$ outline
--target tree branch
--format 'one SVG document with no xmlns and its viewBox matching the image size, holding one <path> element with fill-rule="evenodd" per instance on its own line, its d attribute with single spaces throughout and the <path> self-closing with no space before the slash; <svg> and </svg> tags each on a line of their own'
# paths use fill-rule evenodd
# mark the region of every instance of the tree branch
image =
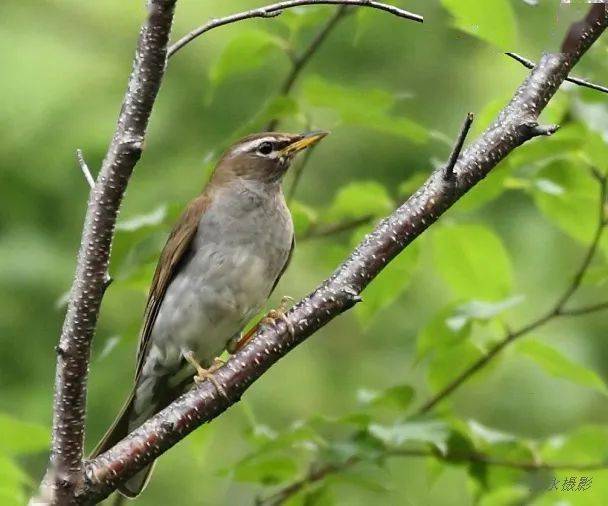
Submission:
<svg viewBox="0 0 608 506">
<path fill-rule="evenodd" d="M 312 57 L 320 48 L 331 32 L 348 13 L 348 7 L 341 4 L 323 27 L 319 31 L 302 53 L 292 59 L 292 68 L 280 88 L 280 95 L 288 95 L 292 89 L 297 79 L 306 65 Z M 304 171 L 315 149 L 314 145 L 304 153 L 302 158 L 293 169 L 293 180 L 286 197 L 288 204 L 292 201 Z M 275 118 L 268 123 L 264 129 L 267 131 L 271 131 L 275 130 L 279 121 Z"/>
<path fill-rule="evenodd" d="M 86 485 L 77 500 L 82 503 L 103 499 L 114 490 L 116 486 L 171 447 L 200 425 L 213 419 L 239 400 L 248 387 L 277 361 L 320 328 L 361 300 L 360 293 L 390 261 L 435 221 L 457 200 L 488 174 L 510 152 L 534 136 L 552 131 L 538 128 L 538 116 L 579 59 L 608 26 L 608 15 L 604 4 L 594 4 L 585 19 L 573 26 L 566 38 L 562 52 L 545 55 L 516 92 L 510 103 L 502 110 L 497 119 L 478 139 L 466 149 L 454 167 L 454 179 L 447 190 L 442 169 L 435 171 L 417 192 L 367 236 L 344 263 L 314 291 L 294 306 L 285 316 L 295 331 L 289 334 L 286 322 L 278 322 L 275 327 L 260 329 L 251 341 L 240 350 L 214 374 L 214 378 L 223 388 L 229 399 L 219 395 L 211 381 L 204 382 L 182 396 L 165 409 L 150 419 L 111 449 L 85 465 Z"/>
<path fill-rule="evenodd" d="M 290 73 L 288 74 L 280 88 L 279 95 L 288 95 L 293 87 L 297 79 L 302 71 L 314 54 L 320 48 L 331 32 L 346 15 L 348 12 L 348 6 L 341 5 L 318 32 L 302 53 L 292 59 L 292 67 Z M 294 194 L 303 168 L 306 164 L 313 150 L 309 150 L 305 158 L 301 163 L 294 177 L 294 182 L 290 190 L 290 197 Z M 273 131 L 276 127 L 278 123 L 278 119 L 272 119 L 264 129 L 268 131 Z"/>
<path fill-rule="evenodd" d="M 585 79 L 573 76 L 569 76 L 565 80 L 581 86 L 589 88 L 598 91 L 605 93 L 608 93 L 608 87 L 601 86 L 593 83 Z M 506 52 L 505 54 L 511 58 L 525 66 L 526 68 L 533 69 L 536 64 L 532 61 L 516 53 L 512 52 Z"/>
<path fill-rule="evenodd" d="M 599 470 L 608 468 L 608 463 L 577 464 L 571 463 L 549 463 L 533 461 L 522 462 L 493 457 L 482 453 L 444 454 L 429 450 L 407 449 L 395 449 L 381 452 L 380 458 L 393 458 L 397 457 L 404 458 L 412 457 L 433 458 L 441 461 L 453 463 L 479 463 L 499 467 L 503 467 L 531 472 L 544 470 L 557 471 L 586 471 Z M 263 499 L 257 501 L 256 506 L 279 506 L 307 487 L 326 478 L 327 476 L 345 471 L 366 460 L 362 457 L 351 457 L 343 462 L 336 464 L 328 464 L 320 466 L 313 466 L 305 477 L 282 488 L 273 494 Z"/>
<path fill-rule="evenodd" d="M 584 256 L 580 266 L 573 277 L 572 281 L 548 312 L 516 331 L 508 331 L 505 336 L 486 353 L 460 374 L 419 408 L 417 414 L 423 414 L 431 410 L 440 402 L 450 395 L 477 372 L 484 367 L 507 346 L 519 338 L 543 326 L 559 317 L 566 316 L 572 317 L 584 315 L 603 310 L 608 308 L 608 302 L 572 309 L 566 309 L 565 307 L 579 288 L 586 273 L 598 249 L 602 235 L 606 227 L 607 182 L 604 177 L 598 179 L 600 189 L 599 194 L 599 208 L 598 223 L 591 242 Z"/>
<path fill-rule="evenodd" d="M 74 280 L 70 294 L 67 312 L 58 346 L 53 423 L 52 447 L 49 467 L 40 491 L 41 499 L 50 504 L 71 504 L 85 481 L 83 463 L 84 425 L 90 349 L 102 297 L 108 283 L 107 269 L 109 261 L 110 247 L 119 207 L 132 171 L 141 154 L 149 117 L 165 70 L 166 52 L 176 0 L 149 0 L 148 5 L 148 16 L 141 29 L 133 67 L 113 138 L 110 144 L 96 183 L 90 193 Z"/>
<path fill-rule="evenodd" d="M 465 141 L 471 126 L 474 119 L 473 113 L 469 112 L 466 117 L 460 132 L 459 136 L 450 156 L 444 172 L 444 179 L 451 181 L 454 177 L 454 168 L 462 150 Z"/>
<path fill-rule="evenodd" d="M 286 9 L 307 5 L 338 5 L 367 7 L 385 11 L 402 18 L 409 19 L 418 22 L 423 22 L 423 17 L 388 4 L 370 0 L 286 0 L 277 3 L 224 17 L 210 20 L 209 22 L 193 30 L 171 45 L 168 51 L 168 57 L 171 57 L 189 43 L 201 35 L 215 28 L 243 20 L 255 18 L 266 18 L 275 17 L 281 14 Z"/>
</svg>

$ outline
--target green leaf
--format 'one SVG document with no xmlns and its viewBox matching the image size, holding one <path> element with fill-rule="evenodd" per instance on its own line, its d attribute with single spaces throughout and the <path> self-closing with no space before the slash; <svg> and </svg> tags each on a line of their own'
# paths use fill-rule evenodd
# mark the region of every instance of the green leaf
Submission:
<svg viewBox="0 0 608 506">
<path fill-rule="evenodd" d="M 349 468 L 342 472 L 336 474 L 332 476 L 332 480 L 346 483 L 377 494 L 384 494 L 392 490 L 386 485 L 386 474 L 384 470 L 376 468 L 374 469 L 376 472 L 372 474 L 371 470 L 366 468 L 363 472 L 352 468 Z"/>
<path fill-rule="evenodd" d="M 448 427 L 444 422 L 436 421 L 427 421 L 423 422 L 409 422 L 388 426 L 376 424 L 371 424 L 369 428 L 369 433 L 384 443 L 387 447 L 399 447 L 410 442 L 417 442 L 428 443 L 434 446 L 441 452 L 445 454 L 447 449 L 447 442 L 449 435 Z"/>
<path fill-rule="evenodd" d="M 209 73 L 212 86 L 216 87 L 227 78 L 235 75 L 242 74 L 255 69 L 261 66 L 266 61 L 273 48 L 284 49 L 287 45 L 285 41 L 279 37 L 262 30 L 249 30 L 241 33 L 232 39 L 224 49 L 217 60 L 210 68 Z"/>
<path fill-rule="evenodd" d="M 294 478 L 298 470 L 297 462 L 292 458 L 282 455 L 271 455 L 264 454 L 246 459 L 235 465 L 233 469 L 233 476 L 236 481 L 260 483 L 266 485 L 274 485 Z"/>
<path fill-rule="evenodd" d="M 257 114 L 249 121 L 244 124 L 238 131 L 238 135 L 244 136 L 252 132 L 261 130 L 272 120 L 284 120 L 288 118 L 292 118 L 297 117 L 300 112 L 300 108 L 298 102 L 291 97 L 285 96 L 278 96 L 269 100 Z"/>
<path fill-rule="evenodd" d="M 289 206 L 293 220 L 296 238 L 306 234 L 312 225 L 316 223 L 317 219 L 317 214 L 314 209 L 298 201 L 292 201 Z"/>
<path fill-rule="evenodd" d="M 441 0 L 443 5 L 453 15 L 455 27 L 467 33 L 504 49 L 512 49 L 515 44 L 516 34 L 516 27 L 515 16 L 511 6 L 509 0 L 494 0 L 490 2 L 480 2 L 476 0 Z"/>
<path fill-rule="evenodd" d="M 325 7 L 319 6 L 319 8 L 311 9 L 304 6 L 287 9 L 279 16 L 276 19 L 290 30 L 292 36 L 304 29 L 312 27 L 319 27 L 319 25 L 327 21 L 328 17 L 331 15 L 332 7 Z"/>
<path fill-rule="evenodd" d="M 576 428 L 572 433 L 556 435 L 547 440 L 540 450 L 543 461 L 548 462 L 571 462 L 575 464 L 599 463 L 608 461 L 608 427 L 601 425 L 589 425 Z"/>
<path fill-rule="evenodd" d="M 339 190 L 326 214 L 324 219 L 328 221 L 334 221 L 352 218 L 357 218 L 370 215 L 379 217 L 383 217 L 393 209 L 394 204 L 385 187 L 379 183 L 372 181 L 355 181 L 347 184 Z"/>
<path fill-rule="evenodd" d="M 535 203 L 544 215 L 561 229 L 576 240 L 586 243 L 590 241 L 597 226 L 599 199 L 599 185 L 593 180 L 588 169 L 584 164 L 561 159 L 551 162 L 537 175 L 562 190 L 557 192 L 549 192 L 536 188 L 533 194 Z"/>
<path fill-rule="evenodd" d="M 603 137 L 597 133 L 592 131 L 587 131 L 585 137 L 586 141 L 583 148 L 583 156 L 586 161 L 600 171 L 605 172 L 608 170 L 608 143 L 606 143 Z"/>
<path fill-rule="evenodd" d="M 603 380 L 599 377 L 597 373 L 586 367 L 571 360 L 556 349 L 545 344 L 539 341 L 531 340 L 527 340 L 518 344 L 517 350 L 533 360 L 546 372 L 552 376 L 570 381 L 576 384 L 590 388 L 604 394 L 608 394 L 608 390 Z"/>
<path fill-rule="evenodd" d="M 360 389 L 357 394 L 358 401 L 362 404 L 369 406 L 374 406 L 385 405 L 394 406 L 402 410 L 406 410 L 410 405 L 414 397 L 414 392 L 413 388 L 407 385 L 397 385 L 381 391 L 370 390 L 366 389 Z"/>
<path fill-rule="evenodd" d="M 481 357 L 482 353 L 479 348 L 469 341 L 463 341 L 449 347 L 442 347 L 435 349 L 428 366 L 428 377 L 431 387 L 436 391 L 442 389 L 451 382 L 469 367 L 473 363 Z M 492 371 L 500 361 L 496 359 L 490 364 L 483 368 L 482 372 L 475 375 L 468 381 L 480 381 L 484 375 Z"/>
<path fill-rule="evenodd" d="M 325 485 L 314 487 L 306 491 L 303 499 L 302 506 L 334 506 L 336 502 L 334 495 L 329 486 Z"/>
<path fill-rule="evenodd" d="M 45 426 L 40 424 L 18 420 L 6 414 L 0 413 L 0 433 L 2 436 L 0 439 L 0 453 L 12 455 L 35 453 L 45 451 L 49 448 L 50 442 L 50 430 Z"/>
<path fill-rule="evenodd" d="M 526 487 L 522 485 L 508 485 L 491 490 L 489 493 L 484 494 L 478 504 L 478 506 L 516 506 L 523 504 L 523 500 L 527 498 L 530 494 L 530 490 Z"/>
<path fill-rule="evenodd" d="M 560 128 L 558 135 L 533 139 L 514 151 L 509 157 L 510 163 L 515 167 L 522 167 L 530 165 L 540 165 L 556 159 L 565 158 L 569 157 L 581 147 L 586 137 L 587 133 L 586 129 L 580 124 L 573 123 Z"/>
<path fill-rule="evenodd" d="M 353 125 L 363 126 L 381 132 L 404 137 L 416 143 L 422 143 L 427 141 L 429 135 L 427 129 L 403 116 L 394 116 L 389 113 L 397 103 L 396 94 L 378 89 L 368 89 L 343 86 L 328 82 L 317 76 L 312 76 L 305 81 L 302 87 L 304 97 L 311 105 L 330 109 L 339 115 L 342 122 Z"/>
<path fill-rule="evenodd" d="M 471 321 L 487 321 L 494 318 L 506 310 L 519 304 L 524 300 L 524 296 L 516 296 L 498 302 L 476 301 L 472 301 L 457 307 L 453 315 L 449 317 L 446 323 L 449 328 L 454 330 L 458 330 Z"/>
<path fill-rule="evenodd" d="M 481 225 L 454 225 L 435 228 L 433 235 L 433 251 L 436 268 L 445 281 L 449 284 L 456 295 L 460 297 L 493 300 L 504 298 L 510 293 L 512 285 L 512 268 L 509 256 L 499 237 L 490 229 Z"/>
<path fill-rule="evenodd" d="M 29 476 L 17 466 L 18 465 L 6 456 L 0 455 L 0 503 L 4 506 L 19 506 L 26 504 L 27 500 L 24 489 L 24 485 L 31 483 Z"/>
<path fill-rule="evenodd" d="M 458 326 L 452 325 L 448 325 L 449 318 L 453 315 L 453 308 L 449 307 L 444 309 L 431 319 L 427 325 L 419 332 L 417 343 L 417 359 L 419 360 L 425 357 L 429 352 L 439 350 L 442 348 L 452 346 L 467 339 L 471 331 L 471 325 L 467 324 Z"/>
<path fill-rule="evenodd" d="M 365 327 L 371 324 L 375 316 L 383 309 L 390 306 L 398 297 L 406 291 L 409 286 L 413 275 L 418 265 L 420 247 L 418 243 L 411 244 L 386 266 L 386 267 L 362 293 L 363 302 L 357 305 L 355 309 L 355 313 L 360 323 Z"/>
<path fill-rule="evenodd" d="M 515 442 L 518 438 L 514 435 L 488 427 L 475 420 L 469 420 L 467 424 L 472 437 L 477 444 L 486 443 L 493 445 L 500 443 Z"/>
</svg>

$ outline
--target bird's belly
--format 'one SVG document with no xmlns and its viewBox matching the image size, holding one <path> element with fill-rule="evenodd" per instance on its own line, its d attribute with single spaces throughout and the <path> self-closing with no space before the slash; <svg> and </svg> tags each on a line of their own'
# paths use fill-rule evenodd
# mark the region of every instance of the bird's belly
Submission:
<svg viewBox="0 0 608 506">
<path fill-rule="evenodd" d="M 169 285 L 154 326 L 151 337 L 154 345 L 164 351 L 164 361 L 171 363 L 179 362 L 182 351 L 191 350 L 202 364 L 208 364 L 224 350 L 229 339 L 242 330 L 244 326 L 263 306 L 282 267 L 287 259 L 288 251 L 276 247 L 256 249 L 250 247 L 230 248 L 227 253 L 225 248 L 217 248 L 211 245 L 201 247 Z"/>
</svg>

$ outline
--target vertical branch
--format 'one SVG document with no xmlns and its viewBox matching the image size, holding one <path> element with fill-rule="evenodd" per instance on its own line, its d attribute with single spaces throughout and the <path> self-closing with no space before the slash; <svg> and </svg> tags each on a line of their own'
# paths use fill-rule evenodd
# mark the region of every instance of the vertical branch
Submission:
<svg viewBox="0 0 608 506">
<path fill-rule="evenodd" d="M 348 11 L 348 6 L 344 5 L 340 5 L 335 12 L 323 27 L 319 31 L 300 55 L 293 57 L 291 70 L 280 87 L 280 95 L 288 95 L 291 91 L 297 79 L 312 57 L 319 49 L 332 31 L 346 15 Z M 278 119 L 273 119 L 266 125 L 265 130 L 270 131 L 274 130 L 278 124 Z"/>
<path fill-rule="evenodd" d="M 112 239 L 118 211 L 130 176 L 141 154 L 148 122 L 165 70 L 166 50 L 172 23 L 176 0 L 149 0 L 148 5 L 148 16 L 141 29 L 133 66 L 114 134 L 95 185 L 90 194 L 75 275 L 69 298 L 68 307 L 57 351 L 52 443 L 50 462 L 41 492 L 46 502 L 56 504 L 71 504 L 76 493 L 84 483 L 83 461 L 84 430 L 88 368 L 91 344 L 104 291 L 107 285 L 106 276 Z"/>
</svg>

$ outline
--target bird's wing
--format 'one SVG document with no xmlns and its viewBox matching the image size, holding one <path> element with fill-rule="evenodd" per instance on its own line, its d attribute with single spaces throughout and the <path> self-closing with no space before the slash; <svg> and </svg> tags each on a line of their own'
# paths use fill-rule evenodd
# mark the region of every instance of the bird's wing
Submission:
<svg viewBox="0 0 608 506">
<path fill-rule="evenodd" d="M 270 291 L 269 296 L 272 294 L 277 285 L 290 263 L 295 245 L 295 234 L 292 234 L 291 244 L 289 253 L 284 265 L 276 278 Z"/>
<path fill-rule="evenodd" d="M 201 216 L 209 206 L 210 200 L 209 195 L 205 193 L 190 202 L 171 233 L 162 251 L 151 285 L 144 315 L 144 323 L 141 331 L 137 359 L 136 378 L 139 376 L 146 356 L 152 330 L 166 291 L 181 264 L 187 260 L 192 241 L 196 233 Z"/>
</svg>

